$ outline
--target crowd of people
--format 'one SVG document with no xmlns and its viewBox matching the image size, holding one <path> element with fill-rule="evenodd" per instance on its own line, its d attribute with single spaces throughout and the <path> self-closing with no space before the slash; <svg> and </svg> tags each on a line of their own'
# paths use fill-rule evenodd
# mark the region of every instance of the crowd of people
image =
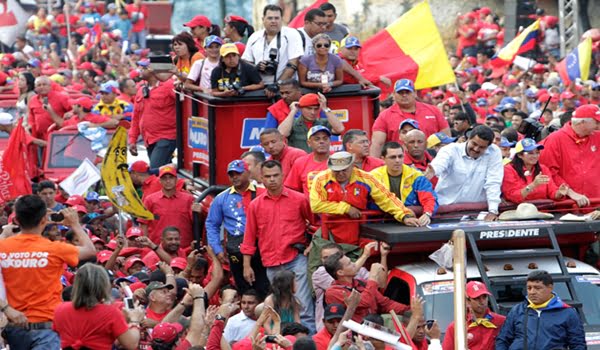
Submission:
<svg viewBox="0 0 600 350">
<path fill-rule="evenodd" d="M 599 219 L 600 180 L 600 116 L 599 51 L 593 53 L 590 81 L 562 82 L 557 73 L 557 19 L 540 13 L 542 32 L 536 51 L 538 63 L 526 71 L 515 65 L 502 69 L 492 66 L 489 59 L 504 42 L 500 19 L 488 8 L 477 8 L 457 19 L 457 52 L 449 57 L 458 83 L 417 91 L 412 80 L 370 75 L 360 61 L 361 41 L 336 20 L 336 8 L 329 2 L 307 12 L 302 29 L 282 25 L 282 9 L 268 4 L 263 11 L 263 29 L 256 31 L 242 16 L 226 16 L 223 29 L 200 14 L 184 25 L 190 29 L 174 36 L 170 56 L 151 54 L 146 46 L 148 8 L 139 0 L 122 7 L 81 0 L 48 13 L 41 7 L 29 21 L 28 30 L 0 60 L 0 92 L 15 95 L 15 107 L 0 114 L 0 130 L 10 134 L 18 125 L 26 128 L 33 192 L 4 205 L 0 243 L 2 336 L 11 349 L 273 349 L 384 349 L 388 346 L 377 338 L 355 335 L 339 326 L 344 319 L 384 326 L 383 314 L 394 312 L 402 319 L 396 328 L 409 334 L 405 342 L 414 349 L 454 349 L 453 323 L 444 331 L 436 322 L 426 323 L 422 300 L 415 295 L 408 306 L 385 297 L 390 245 L 360 237 L 359 225 L 366 210 L 381 210 L 403 226 L 428 226 L 442 204 L 484 203 L 485 221 L 497 221 L 503 203 L 571 199 L 593 219 Z M 172 160 L 177 142 L 175 111 L 176 91 L 201 92 L 224 98 L 242 96 L 249 91 L 261 91 L 275 102 L 268 107 L 259 144 L 225 166 L 231 186 L 216 196 L 207 209 L 193 198 L 194 184 L 178 178 Z M 60 129 L 117 128 L 128 127 L 128 152 L 137 156 L 139 139 L 147 146 L 148 161 L 137 161 L 128 166 L 131 180 L 154 220 L 131 218 L 123 227 L 101 183 L 81 195 L 69 195 L 55 182 L 45 179 L 38 167 L 50 133 Z M 554 293 L 552 275 L 536 270 L 527 277 L 527 300 L 515 306 L 507 317 L 490 312 L 486 285 L 473 280 L 467 284 L 469 349 L 586 349 L 583 328 L 576 312 Z M 370 130 L 347 129 L 328 105 L 328 94 L 343 84 L 378 85 L 392 89 Z M 203 217 L 206 239 L 193 235 L 193 215 Z M 331 153 L 332 136 L 342 139 L 343 151 Z"/>
</svg>

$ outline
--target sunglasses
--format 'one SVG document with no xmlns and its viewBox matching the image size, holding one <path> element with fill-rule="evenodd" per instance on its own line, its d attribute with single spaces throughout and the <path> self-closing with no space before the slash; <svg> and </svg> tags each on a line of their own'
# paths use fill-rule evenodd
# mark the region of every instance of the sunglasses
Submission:
<svg viewBox="0 0 600 350">
<path fill-rule="evenodd" d="M 321 43 L 315 45 L 316 48 L 330 48 L 331 44 L 328 43 L 324 44 L 319 44 Z"/>
</svg>

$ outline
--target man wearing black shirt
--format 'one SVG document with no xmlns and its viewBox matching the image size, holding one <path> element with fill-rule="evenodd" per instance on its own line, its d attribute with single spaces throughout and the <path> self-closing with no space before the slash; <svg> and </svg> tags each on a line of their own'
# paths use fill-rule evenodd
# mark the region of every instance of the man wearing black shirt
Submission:
<svg viewBox="0 0 600 350">
<path fill-rule="evenodd" d="M 242 95 L 247 91 L 259 90 L 264 88 L 264 84 L 258 70 L 253 66 L 241 60 L 237 47 L 233 44 L 223 44 L 220 50 L 221 60 L 221 64 L 212 71 L 211 78 L 211 86 L 213 95 L 217 97 L 229 97 Z"/>
</svg>

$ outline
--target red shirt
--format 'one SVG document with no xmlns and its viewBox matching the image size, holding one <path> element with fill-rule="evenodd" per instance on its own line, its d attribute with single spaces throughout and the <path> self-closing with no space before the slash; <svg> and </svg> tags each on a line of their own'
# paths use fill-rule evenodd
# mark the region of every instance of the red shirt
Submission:
<svg viewBox="0 0 600 350">
<path fill-rule="evenodd" d="M 67 28 L 66 24 L 65 15 L 61 13 L 61 14 L 57 15 L 55 20 L 59 25 L 60 23 L 59 30 L 59 35 L 62 37 L 67 37 Z M 74 33 L 76 29 L 76 25 L 78 22 L 80 18 L 76 15 L 71 13 L 69 17 L 70 27 L 72 33 Z"/>
<path fill-rule="evenodd" d="M 84 119 L 79 119 L 79 117 L 75 115 L 68 119 L 63 122 L 62 128 L 64 128 L 70 126 L 77 126 L 78 123 L 83 122 L 88 122 L 99 125 L 100 124 L 104 123 L 112 119 L 106 116 L 98 115 L 90 113 L 88 113 L 82 118 Z"/>
<path fill-rule="evenodd" d="M 313 159 L 315 154 L 311 153 L 298 158 L 294 163 L 288 175 L 285 180 L 285 186 L 294 190 L 303 192 L 304 194 L 308 196 L 312 181 L 317 174 L 322 171 L 328 169 L 327 164 L 327 159 L 321 162 L 317 162 Z"/>
<path fill-rule="evenodd" d="M 275 158 L 271 155 L 270 159 L 277 160 L 281 163 L 282 167 L 284 182 L 287 177 L 295 161 L 299 158 L 306 155 L 305 151 L 300 149 L 288 146 L 285 146 L 278 158 Z"/>
<path fill-rule="evenodd" d="M 352 285 L 347 285 L 336 280 L 325 293 L 325 300 L 326 304 L 338 303 L 344 305 L 346 297 L 348 298 L 353 288 L 362 294 L 360 300 L 352 319 L 357 322 L 362 322 L 363 318 L 368 315 L 374 313 L 383 314 L 393 310 L 400 315 L 409 310 L 408 306 L 397 302 L 384 296 L 378 291 L 376 282 L 370 280 L 366 281 L 357 279 L 354 279 Z"/>
<path fill-rule="evenodd" d="M 385 163 L 383 159 L 377 158 L 370 156 L 366 156 L 361 164 L 361 165 L 360 169 L 366 172 L 369 172 L 381 166 L 385 165 Z"/>
<path fill-rule="evenodd" d="M 544 141 L 545 149 L 541 151 L 540 163 L 548 167 L 556 185 L 560 185 L 566 182 L 575 192 L 586 195 L 589 198 L 600 198 L 600 132 L 596 132 L 589 136 L 582 138 L 576 135 L 572 128 L 570 121 L 559 130 L 549 135 Z"/>
<path fill-rule="evenodd" d="M 338 53 L 338 56 L 347 62 L 353 69 L 359 73 L 366 79 L 370 81 L 375 84 L 376 84 L 380 81 L 379 77 L 373 75 L 368 73 L 362 64 L 358 59 L 356 61 L 352 61 L 346 58 L 340 53 Z M 358 84 L 358 80 L 357 80 L 351 75 L 344 72 L 343 77 L 343 84 Z"/>
<path fill-rule="evenodd" d="M 448 122 L 438 108 L 434 106 L 416 101 L 416 109 L 414 114 L 401 111 L 399 106 L 395 103 L 389 108 L 381 112 L 375 121 L 373 127 L 373 132 L 378 131 L 386 133 L 386 142 L 393 141 L 399 142 L 399 127 L 401 122 L 407 119 L 413 119 L 418 122 L 421 130 L 429 137 L 430 135 L 443 130 L 449 128 Z"/>
<path fill-rule="evenodd" d="M 150 194 L 158 192 L 162 190 L 162 186 L 158 177 L 154 175 L 151 175 L 144 181 L 141 187 L 142 193 L 142 201 Z M 178 191 L 182 191 L 185 185 L 185 180 L 180 178 L 177 181 L 176 188 Z"/>
<path fill-rule="evenodd" d="M 134 4 L 128 4 L 125 8 L 129 15 L 132 20 L 132 32 L 139 32 L 143 31 L 146 27 L 146 20 L 148 17 L 148 8 L 144 5 L 137 6 Z M 133 24 L 133 17 L 136 16 L 138 20 Z"/>
<path fill-rule="evenodd" d="M 145 309 L 146 313 L 146 317 L 153 320 L 159 321 L 159 322 L 163 320 L 163 318 L 172 310 L 168 310 L 165 312 L 160 314 L 155 312 L 150 308 L 149 307 Z"/>
<path fill-rule="evenodd" d="M 176 120 L 174 84 L 172 79 L 165 82 L 161 82 L 155 87 L 150 89 L 150 95 L 147 99 L 143 97 L 143 88 L 138 89 L 138 92 L 134 99 L 134 109 L 131 127 L 129 131 L 129 143 L 135 143 L 140 133 L 146 145 L 152 145 L 161 139 L 176 140 Z"/>
<path fill-rule="evenodd" d="M 324 326 L 319 332 L 315 334 L 312 338 L 316 345 L 316 349 L 319 350 L 327 350 L 328 348 L 329 342 L 331 341 L 332 337 L 332 336 L 329 332 Z"/>
<path fill-rule="evenodd" d="M 471 322 L 467 321 L 467 341 L 468 349 L 473 350 L 495 350 L 495 340 L 499 333 L 506 318 L 506 317 L 492 312 L 488 310 L 488 314 L 486 316 L 492 324 L 496 325 L 496 328 L 488 328 L 482 325 L 470 326 Z M 454 321 L 447 328 L 442 345 L 442 350 L 454 350 Z"/>
<path fill-rule="evenodd" d="M 292 246 L 298 243 L 307 244 L 305 235 L 307 223 L 312 217 L 308 200 L 304 195 L 288 188 L 284 188 L 280 196 L 274 198 L 266 192 L 253 199 L 248 208 L 244 238 L 240 248 L 242 255 L 253 255 L 256 251 L 256 243 L 258 239 L 258 247 L 264 267 L 273 267 L 285 264 L 296 258 L 298 251 Z"/>
<path fill-rule="evenodd" d="M 533 173 L 526 177 L 526 180 L 521 178 L 511 163 L 504 165 L 504 176 L 502 186 L 502 192 L 505 198 L 509 201 L 516 203 L 538 199 L 555 199 L 555 197 L 558 187 L 553 180 L 549 169 L 545 166 L 541 164 L 541 174 L 550 176 L 550 182 L 547 184 L 537 186 L 533 191 L 529 192 L 527 196 L 524 199 L 521 194 L 522 189 L 529 184 L 533 183 L 534 179 Z"/>
<path fill-rule="evenodd" d="M 160 243 L 163 230 L 168 226 L 176 226 L 180 231 L 181 247 L 188 247 L 193 240 L 192 225 L 192 214 L 191 207 L 194 201 L 194 197 L 186 192 L 177 191 L 170 197 L 165 196 L 162 190 L 147 196 L 143 203 L 146 208 L 155 215 L 155 219 L 150 221 L 144 220 L 139 221 L 148 225 L 148 234 L 150 239 L 156 244 Z"/>
<path fill-rule="evenodd" d="M 128 330 L 128 326 L 122 313 L 115 305 L 99 304 L 90 309 L 83 307 L 76 310 L 71 302 L 64 302 L 57 307 L 55 314 L 53 325 L 53 329 L 59 334 L 61 341 L 61 347 L 64 348 L 71 346 L 78 348 L 84 346 L 91 349 L 110 349 L 117 338 Z"/>
<path fill-rule="evenodd" d="M 32 130 L 31 134 L 36 138 L 47 140 L 48 136 L 47 129 L 54 123 L 50 115 L 43 107 L 42 100 L 42 96 L 36 95 L 31 98 L 29 105 L 29 121 Z M 69 102 L 69 98 L 66 94 L 54 91 L 50 91 L 48 95 L 48 102 L 52 107 L 57 115 L 61 117 L 72 108 Z"/>
<path fill-rule="evenodd" d="M 286 103 L 284 99 L 280 99 L 280 100 L 273 104 L 267 108 L 268 112 L 270 112 L 277 121 L 280 125 L 288 115 L 290 112 L 290 108 L 288 104 Z"/>
</svg>

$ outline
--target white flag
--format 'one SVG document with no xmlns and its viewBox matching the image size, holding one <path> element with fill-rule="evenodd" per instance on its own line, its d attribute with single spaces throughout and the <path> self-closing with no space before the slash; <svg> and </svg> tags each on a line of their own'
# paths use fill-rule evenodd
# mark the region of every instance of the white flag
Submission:
<svg viewBox="0 0 600 350">
<path fill-rule="evenodd" d="M 59 184 L 70 195 L 83 195 L 87 191 L 89 187 L 93 185 L 101 179 L 100 172 L 98 168 L 88 159 L 86 158 L 76 170 Z"/>
</svg>

